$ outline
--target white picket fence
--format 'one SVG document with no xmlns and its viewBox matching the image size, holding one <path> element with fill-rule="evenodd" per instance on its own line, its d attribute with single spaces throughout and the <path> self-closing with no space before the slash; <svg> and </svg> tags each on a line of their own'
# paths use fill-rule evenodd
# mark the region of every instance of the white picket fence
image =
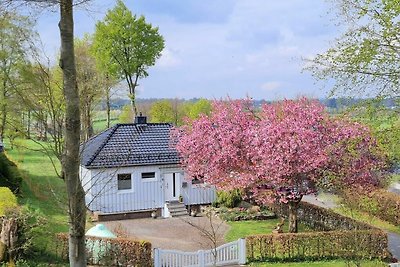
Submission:
<svg viewBox="0 0 400 267">
<path fill-rule="evenodd" d="M 196 252 L 187 252 L 172 250 L 154 249 L 154 267 L 195 267 L 218 266 L 222 266 L 234 264 L 246 264 L 246 244 L 245 239 L 239 239 L 237 240 L 220 246 L 215 249 L 205 250 L 200 250 Z"/>
</svg>

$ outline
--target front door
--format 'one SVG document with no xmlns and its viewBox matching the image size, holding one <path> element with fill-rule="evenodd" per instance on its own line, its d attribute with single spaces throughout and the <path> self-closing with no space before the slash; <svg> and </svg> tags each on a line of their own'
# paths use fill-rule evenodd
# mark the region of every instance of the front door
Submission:
<svg viewBox="0 0 400 267">
<path fill-rule="evenodd" d="M 170 201 L 179 200 L 181 186 L 180 175 L 179 173 L 166 173 L 168 174 L 164 174 L 164 183 L 165 197 L 165 201 Z"/>
</svg>

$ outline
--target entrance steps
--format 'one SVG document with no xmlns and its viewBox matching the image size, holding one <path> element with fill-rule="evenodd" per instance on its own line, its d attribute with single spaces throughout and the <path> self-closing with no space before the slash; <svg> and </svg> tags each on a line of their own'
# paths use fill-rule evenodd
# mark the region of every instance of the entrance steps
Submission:
<svg viewBox="0 0 400 267">
<path fill-rule="evenodd" d="M 183 203 L 176 201 L 169 201 L 168 203 L 167 201 L 167 206 L 168 210 L 170 213 L 171 217 L 176 217 L 188 215 L 188 212 L 185 205 Z"/>
</svg>

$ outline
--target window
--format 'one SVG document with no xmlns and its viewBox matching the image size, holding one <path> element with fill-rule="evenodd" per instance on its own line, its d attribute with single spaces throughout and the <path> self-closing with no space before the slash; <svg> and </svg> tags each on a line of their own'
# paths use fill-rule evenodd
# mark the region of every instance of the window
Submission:
<svg viewBox="0 0 400 267">
<path fill-rule="evenodd" d="M 132 189 L 132 183 L 131 174 L 119 174 L 117 175 L 118 183 L 118 190 L 127 190 Z"/>
<path fill-rule="evenodd" d="M 141 174 L 143 180 L 144 179 L 153 179 L 157 176 L 155 176 L 155 172 L 145 172 Z"/>
</svg>

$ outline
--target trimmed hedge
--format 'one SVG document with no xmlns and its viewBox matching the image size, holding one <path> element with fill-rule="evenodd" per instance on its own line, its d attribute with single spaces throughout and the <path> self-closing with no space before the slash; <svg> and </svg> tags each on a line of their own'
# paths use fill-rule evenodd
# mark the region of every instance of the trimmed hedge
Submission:
<svg viewBox="0 0 400 267">
<path fill-rule="evenodd" d="M 151 243 L 144 241 L 138 241 L 126 238 L 108 238 L 86 237 L 87 259 L 87 263 L 90 265 L 113 266 L 124 266 L 147 267 L 153 265 L 152 254 L 152 248 Z M 66 261 L 68 260 L 68 234 L 64 233 L 57 234 L 58 244 L 56 251 L 57 256 Z"/>
<path fill-rule="evenodd" d="M 305 202 L 299 202 L 298 213 L 297 217 L 299 221 L 313 229 L 319 231 L 347 230 L 377 230 L 379 229 L 372 226 L 362 222 L 357 221 L 351 218 L 343 216 L 331 210 L 327 209 Z M 272 209 L 278 214 L 283 217 L 287 217 L 288 213 L 288 205 L 278 203 L 272 206 Z"/>
<path fill-rule="evenodd" d="M 12 193 L 10 189 L 6 187 L 0 187 L 0 216 L 1 216 L 5 215 L 7 210 L 14 209 L 18 206 L 16 196 Z M 0 224 L 0 228 L 1 230 L 1 226 Z"/>
<path fill-rule="evenodd" d="M 246 238 L 248 258 L 251 261 L 282 261 L 305 260 L 320 260 L 330 258 L 345 258 L 368 259 L 374 258 L 383 259 L 387 259 L 391 257 L 388 247 L 388 243 L 387 234 L 380 229 L 344 216 L 338 214 L 331 210 L 327 209 L 305 202 L 300 202 L 298 209 L 298 220 L 313 229 L 322 232 L 293 233 L 283 234 L 274 234 L 250 236 Z M 288 206 L 280 203 L 275 203 L 272 207 L 275 213 L 283 217 L 287 217 L 288 213 Z"/>
<path fill-rule="evenodd" d="M 320 232 L 276 234 L 260 235 L 246 237 L 247 256 L 250 261 L 312 260 L 320 260 L 330 258 L 346 258 L 369 259 L 373 258 L 386 259 L 391 256 L 387 249 L 388 242 L 386 233 L 380 230 L 359 230 L 355 231 L 342 231 Z"/>
<path fill-rule="evenodd" d="M 8 187 L 13 193 L 18 194 L 22 181 L 22 176 L 14 162 L 10 161 L 7 157 L 2 151 L 0 154 L 0 187 Z"/>
<path fill-rule="evenodd" d="M 366 212 L 383 220 L 391 223 L 395 225 L 400 225 L 400 196 L 382 189 L 369 192 L 361 191 L 349 191 L 345 192 L 346 205 L 353 207 L 361 211 Z"/>
</svg>

